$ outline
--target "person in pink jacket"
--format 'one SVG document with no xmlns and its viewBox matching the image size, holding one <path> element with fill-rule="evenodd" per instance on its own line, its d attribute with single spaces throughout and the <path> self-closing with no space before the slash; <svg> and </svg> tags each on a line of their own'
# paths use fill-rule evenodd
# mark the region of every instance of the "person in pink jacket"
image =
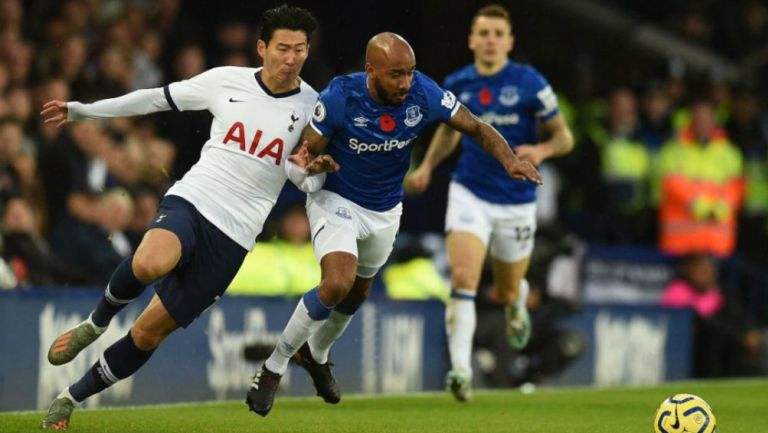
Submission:
<svg viewBox="0 0 768 433">
<path fill-rule="evenodd" d="M 701 254 L 684 259 L 681 265 L 680 276 L 670 281 L 663 292 L 661 303 L 662 307 L 675 308 L 685 308 L 689 307 L 695 310 L 698 316 L 705 318 L 711 318 L 723 308 L 725 301 L 722 293 L 718 285 L 716 264 L 711 257 Z"/>
<path fill-rule="evenodd" d="M 719 286 L 718 264 L 715 258 L 705 254 L 696 254 L 684 258 L 680 264 L 678 276 L 670 281 L 664 290 L 661 300 L 661 306 L 671 308 L 692 308 L 696 314 L 694 337 L 693 374 L 697 377 L 744 376 L 757 374 L 760 370 L 763 339 L 760 331 L 742 309 L 738 297 L 726 296 Z"/>
</svg>

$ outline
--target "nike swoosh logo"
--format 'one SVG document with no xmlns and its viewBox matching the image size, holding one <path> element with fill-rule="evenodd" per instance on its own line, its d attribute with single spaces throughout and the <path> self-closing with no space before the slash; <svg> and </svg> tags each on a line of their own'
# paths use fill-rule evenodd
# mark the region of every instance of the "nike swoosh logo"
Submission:
<svg viewBox="0 0 768 433">
<path fill-rule="evenodd" d="M 678 415 L 679 409 L 677 405 L 675 405 L 675 419 L 674 423 L 669 426 L 674 429 L 678 429 L 680 425 L 679 418 L 679 413 Z"/>
<path fill-rule="evenodd" d="M 242 100 L 237 100 L 233 98 L 230 97 L 229 100 L 229 102 L 233 103 L 238 102 L 246 102 Z"/>
</svg>

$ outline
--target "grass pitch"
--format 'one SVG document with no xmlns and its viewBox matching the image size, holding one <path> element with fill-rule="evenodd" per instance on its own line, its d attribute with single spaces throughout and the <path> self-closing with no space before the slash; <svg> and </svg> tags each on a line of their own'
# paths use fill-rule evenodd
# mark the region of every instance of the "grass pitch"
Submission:
<svg viewBox="0 0 768 433">
<path fill-rule="evenodd" d="M 69 431 L 76 433 L 116 432 L 123 433 L 241 433 L 331 432 L 336 433 L 462 432 L 575 433 L 650 433 L 657 405 L 669 395 L 682 392 L 697 394 L 710 403 L 717 419 L 719 433 L 768 433 L 768 379 L 675 383 L 649 388 L 592 389 L 588 388 L 560 389 L 546 389 L 527 394 L 517 391 L 479 392 L 472 403 L 458 404 L 447 394 L 416 394 L 401 396 L 345 396 L 338 406 L 327 405 L 318 398 L 290 398 L 278 396 L 275 406 L 267 418 L 263 418 L 247 411 L 244 402 L 227 402 L 92 410 L 80 409 L 73 414 Z M 39 412 L 0 413 L 0 433 L 39 431 L 43 414 Z"/>
</svg>

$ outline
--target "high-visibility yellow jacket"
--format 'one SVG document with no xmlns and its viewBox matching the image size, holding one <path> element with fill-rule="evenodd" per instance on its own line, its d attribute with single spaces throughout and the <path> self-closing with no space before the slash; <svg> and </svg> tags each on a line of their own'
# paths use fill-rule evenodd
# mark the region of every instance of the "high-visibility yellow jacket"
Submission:
<svg viewBox="0 0 768 433">
<path fill-rule="evenodd" d="M 660 247 L 664 252 L 677 255 L 701 252 L 722 256 L 731 255 L 735 247 L 737 218 L 744 194 L 743 171 L 743 158 L 740 150 L 729 141 L 724 131 L 718 129 L 708 142 L 702 144 L 696 140 L 689 127 L 681 131 L 677 139 L 669 142 L 662 147 L 658 162 L 658 187 L 660 191 Z"/>
</svg>

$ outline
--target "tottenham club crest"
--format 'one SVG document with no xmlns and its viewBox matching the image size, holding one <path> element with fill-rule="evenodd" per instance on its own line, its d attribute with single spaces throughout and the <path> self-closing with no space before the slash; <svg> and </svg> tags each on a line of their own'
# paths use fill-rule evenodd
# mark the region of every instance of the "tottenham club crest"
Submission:
<svg viewBox="0 0 768 433">
<path fill-rule="evenodd" d="M 325 119 L 326 115 L 326 109 L 322 101 L 318 101 L 315 106 L 314 108 L 313 115 L 313 119 L 318 122 L 322 122 Z"/>
<path fill-rule="evenodd" d="M 297 113 L 293 112 L 290 117 L 291 121 L 290 125 L 288 126 L 288 130 L 289 132 L 293 132 L 295 128 L 295 124 L 300 118 L 295 114 Z"/>
<path fill-rule="evenodd" d="M 405 125 L 409 127 L 413 127 L 417 125 L 422 119 L 423 115 L 420 111 L 420 107 L 416 105 L 412 105 L 406 109 L 406 117 L 404 121 Z"/>
<path fill-rule="evenodd" d="M 498 99 L 501 104 L 505 106 L 513 106 L 519 101 L 520 97 L 518 90 L 516 86 L 506 86 L 501 89 L 500 94 Z"/>
</svg>

